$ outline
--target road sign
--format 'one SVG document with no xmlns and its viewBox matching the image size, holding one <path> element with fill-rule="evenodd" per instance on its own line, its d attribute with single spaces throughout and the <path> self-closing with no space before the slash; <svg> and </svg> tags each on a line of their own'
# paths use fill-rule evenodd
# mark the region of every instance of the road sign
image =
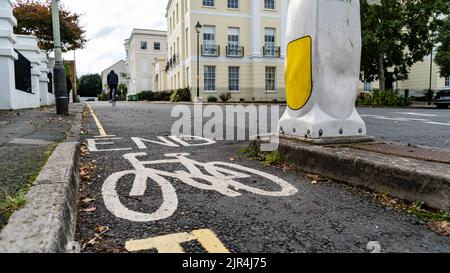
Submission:
<svg viewBox="0 0 450 273">
<path fill-rule="evenodd" d="M 361 50 L 362 46 L 361 35 L 360 6 L 359 1 L 342 0 L 299 0 L 290 2 L 287 21 L 287 36 L 288 42 L 286 66 L 286 88 L 288 108 L 279 122 L 281 134 L 317 139 L 329 137 L 350 137 L 366 135 L 366 127 L 355 107 L 360 69 Z"/>
</svg>

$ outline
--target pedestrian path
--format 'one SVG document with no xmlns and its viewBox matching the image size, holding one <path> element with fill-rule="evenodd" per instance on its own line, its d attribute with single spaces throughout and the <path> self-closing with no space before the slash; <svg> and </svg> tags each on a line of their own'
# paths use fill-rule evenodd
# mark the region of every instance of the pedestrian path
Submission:
<svg viewBox="0 0 450 273">
<path fill-rule="evenodd" d="M 72 114 L 69 116 L 56 116 L 56 111 L 54 107 L 31 109 L 12 111 L 0 111 L 0 210 L 0 228 L 6 224 L 8 217 L 10 213 L 9 208 L 5 208 L 5 197 L 18 198 L 18 193 L 32 183 L 58 143 L 65 141 L 74 121 L 76 113 L 82 111 L 82 105 L 71 105 Z"/>
</svg>

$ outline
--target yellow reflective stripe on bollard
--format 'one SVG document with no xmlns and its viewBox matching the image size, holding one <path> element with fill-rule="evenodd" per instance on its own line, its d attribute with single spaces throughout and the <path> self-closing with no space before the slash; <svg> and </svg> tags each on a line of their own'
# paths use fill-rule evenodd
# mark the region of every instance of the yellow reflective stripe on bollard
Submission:
<svg viewBox="0 0 450 273">
<path fill-rule="evenodd" d="M 293 110 L 299 110 L 305 106 L 311 97 L 312 91 L 312 37 L 308 36 L 293 41 L 289 43 L 287 51 L 286 80 L 286 93 L 288 106 Z"/>
</svg>

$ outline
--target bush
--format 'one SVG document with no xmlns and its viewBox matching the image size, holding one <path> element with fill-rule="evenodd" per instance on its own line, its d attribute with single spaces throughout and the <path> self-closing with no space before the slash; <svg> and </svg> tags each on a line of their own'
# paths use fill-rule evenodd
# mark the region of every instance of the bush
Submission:
<svg viewBox="0 0 450 273">
<path fill-rule="evenodd" d="M 147 100 L 151 97 L 153 92 L 151 91 L 143 91 L 139 93 L 138 94 L 138 100 L 140 101 Z"/>
<path fill-rule="evenodd" d="M 231 92 L 227 92 L 229 93 L 223 93 L 219 95 L 220 100 L 225 103 L 226 102 L 230 101 L 232 97 L 232 96 Z"/>
<path fill-rule="evenodd" d="M 98 95 L 98 101 L 109 101 L 109 97 L 108 94 L 104 93 L 102 93 Z"/>
<path fill-rule="evenodd" d="M 243 103 L 247 100 L 244 98 L 240 98 L 240 102 Z"/>
<path fill-rule="evenodd" d="M 357 104 L 359 105 L 378 106 L 395 106 L 393 107 L 405 106 L 404 103 L 404 97 L 397 94 L 391 90 L 387 90 L 384 92 L 380 92 L 379 90 L 375 90 L 370 94 L 360 94 L 360 95 L 357 100 Z M 411 98 L 408 102 L 409 105 L 411 105 L 413 100 Z"/>
<path fill-rule="evenodd" d="M 213 96 L 209 96 L 208 98 L 208 102 L 213 103 L 214 103 L 218 102 L 218 98 Z"/>
<path fill-rule="evenodd" d="M 185 88 L 183 89 L 178 89 L 172 92 L 170 99 L 171 102 L 190 102 L 191 100 L 191 93 L 190 88 Z"/>
<path fill-rule="evenodd" d="M 172 94 L 172 91 L 161 91 L 157 92 L 152 92 L 147 100 L 148 101 L 170 101 L 170 98 Z"/>
</svg>

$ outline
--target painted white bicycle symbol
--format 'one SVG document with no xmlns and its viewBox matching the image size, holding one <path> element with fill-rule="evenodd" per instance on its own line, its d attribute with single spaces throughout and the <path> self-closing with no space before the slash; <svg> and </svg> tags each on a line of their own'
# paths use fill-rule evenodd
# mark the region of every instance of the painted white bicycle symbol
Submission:
<svg viewBox="0 0 450 273">
<path fill-rule="evenodd" d="M 177 209 L 178 205 L 178 199 L 175 188 L 166 178 L 174 178 L 186 184 L 199 189 L 215 191 L 229 197 L 237 197 L 243 195 L 238 191 L 244 191 L 260 195 L 277 197 L 290 196 L 295 195 L 298 191 L 294 186 L 276 176 L 253 169 L 234 164 L 222 162 L 213 162 L 203 163 L 187 158 L 190 154 L 185 153 L 169 154 L 164 155 L 170 159 L 151 161 L 139 161 L 136 157 L 146 156 L 146 153 L 131 153 L 123 156 L 133 165 L 135 169 L 116 173 L 107 178 L 103 186 L 102 191 L 104 202 L 108 210 L 113 213 L 116 217 L 136 222 L 148 222 L 160 220 L 171 217 Z M 128 175 L 134 175 L 135 177 L 129 196 L 134 197 L 144 196 L 150 181 L 155 182 L 161 189 L 163 200 L 159 209 L 152 213 L 145 213 L 133 211 L 128 208 L 123 204 L 117 191 L 120 179 Z M 281 189 L 276 191 L 271 191 L 249 186 L 237 181 L 239 179 L 244 179 L 252 177 L 252 175 L 258 176 L 273 182 Z M 147 167 L 149 165 L 166 165 L 169 164 L 182 164 L 188 171 L 177 171 L 173 173 L 165 171 Z M 204 174 L 200 168 L 202 168 L 209 174 Z"/>
</svg>

